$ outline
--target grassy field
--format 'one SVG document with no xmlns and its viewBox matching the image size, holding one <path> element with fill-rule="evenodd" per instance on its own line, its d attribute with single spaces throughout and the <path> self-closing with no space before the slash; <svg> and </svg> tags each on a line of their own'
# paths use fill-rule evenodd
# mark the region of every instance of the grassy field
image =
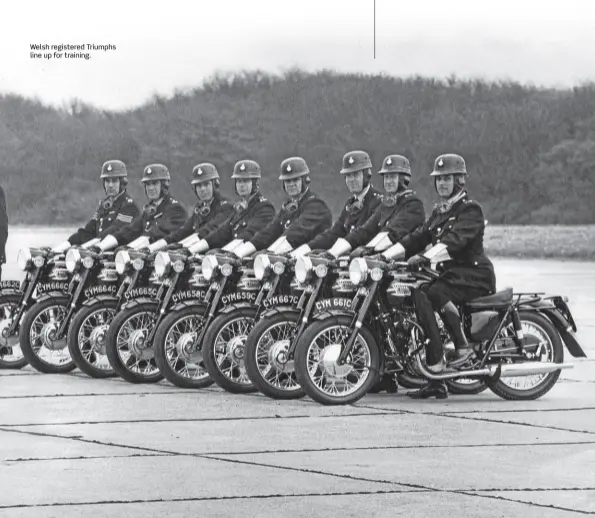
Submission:
<svg viewBox="0 0 595 518">
<path fill-rule="evenodd" d="M 484 244 L 488 255 L 493 256 L 529 258 L 546 258 L 595 260 L 595 225 L 571 226 L 509 226 L 487 225 Z"/>
</svg>

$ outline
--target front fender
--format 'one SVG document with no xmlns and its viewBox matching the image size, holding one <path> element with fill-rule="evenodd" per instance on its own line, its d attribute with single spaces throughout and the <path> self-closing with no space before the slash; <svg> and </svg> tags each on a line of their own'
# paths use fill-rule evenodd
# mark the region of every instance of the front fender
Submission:
<svg viewBox="0 0 595 518">
<path fill-rule="evenodd" d="M 121 310 L 127 309 L 139 306 L 152 306 L 157 307 L 158 303 L 155 299 L 149 298 L 137 298 L 139 299 L 134 299 L 126 302 L 121 306 Z"/>
<path fill-rule="evenodd" d="M 118 299 L 116 296 L 108 294 L 104 294 L 100 295 L 97 295 L 91 298 L 84 301 L 82 306 L 89 306 L 106 302 L 113 302 L 117 303 Z"/>
<path fill-rule="evenodd" d="M 570 323 L 555 309 L 541 309 L 541 312 L 553 323 L 560 335 L 568 350 L 573 357 L 586 357 L 585 353 L 579 344 L 571 331 L 572 327 Z"/>
<path fill-rule="evenodd" d="M 239 302 L 241 303 L 236 303 L 226 306 L 217 313 L 220 314 L 225 314 L 230 313 L 236 311 L 250 310 L 254 311 L 257 309 L 255 305 L 247 302 Z"/>
<path fill-rule="evenodd" d="M 265 310 L 261 313 L 260 318 L 264 318 L 272 316 L 277 314 L 284 313 L 292 313 L 298 315 L 300 314 L 300 310 L 297 309 L 293 306 L 277 306 Z"/>
<path fill-rule="evenodd" d="M 63 292 L 57 291 L 51 291 L 43 294 L 38 298 L 34 301 L 37 303 L 45 301 L 51 299 L 69 299 L 69 296 Z"/>
<path fill-rule="evenodd" d="M 204 301 L 195 299 L 185 300 L 186 301 L 179 302 L 172 306 L 168 312 L 171 312 L 181 310 L 185 308 L 192 307 L 199 307 L 206 308 L 207 306 Z"/>
<path fill-rule="evenodd" d="M 355 315 L 355 312 L 345 309 L 323 309 L 315 312 L 312 318 L 315 320 L 322 320 L 326 318 L 337 316 L 346 316 L 352 319 Z"/>
</svg>

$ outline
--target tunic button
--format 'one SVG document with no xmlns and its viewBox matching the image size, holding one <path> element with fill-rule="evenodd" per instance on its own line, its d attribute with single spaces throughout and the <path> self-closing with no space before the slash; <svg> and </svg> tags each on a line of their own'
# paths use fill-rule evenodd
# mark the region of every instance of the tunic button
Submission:
<svg viewBox="0 0 595 518">
<path fill-rule="evenodd" d="M 441 228 L 437 228 L 437 232 L 440 232 L 441 230 Z"/>
<path fill-rule="evenodd" d="M 474 263 L 474 265 L 476 265 L 477 267 L 478 264 L 476 260 Z"/>
<path fill-rule="evenodd" d="M 439 239 L 437 239 L 437 243 L 440 243 L 441 240 Z"/>
</svg>

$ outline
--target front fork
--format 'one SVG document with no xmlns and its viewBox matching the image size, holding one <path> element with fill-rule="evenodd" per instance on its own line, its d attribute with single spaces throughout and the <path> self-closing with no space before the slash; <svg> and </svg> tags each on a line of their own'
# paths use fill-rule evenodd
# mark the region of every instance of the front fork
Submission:
<svg viewBox="0 0 595 518">
<path fill-rule="evenodd" d="M 156 314 L 156 318 L 154 324 L 151 328 L 148 336 L 146 340 L 146 344 L 152 344 L 158 327 L 164 317 L 172 297 L 177 287 L 180 277 L 179 273 L 175 272 L 166 290 L 165 291 L 162 284 L 157 294 L 156 298 L 158 301 L 158 306 Z"/>
<path fill-rule="evenodd" d="M 16 313 L 14 316 L 10 326 L 7 331 L 7 337 L 16 335 L 18 326 L 22 316 L 28 307 L 39 278 L 41 270 L 40 268 L 36 268 L 35 272 L 29 278 L 25 278 L 21 286 L 21 293 L 22 293 Z"/>
<path fill-rule="evenodd" d="M 79 308 L 79 302 L 87 280 L 91 270 L 85 268 L 83 273 L 80 274 L 80 278 L 77 282 L 77 273 L 74 274 L 70 284 L 68 292 L 71 294 L 74 288 L 74 292 L 69 300 L 68 311 L 61 323 L 56 335 L 56 339 L 60 339 L 63 338 L 68 328 L 70 322 L 74 314 Z"/>
<path fill-rule="evenodd" d="M 301 335 L 309 324 L 311 314 L 318 297 L 324 278 L 318 278 L 310 293 L 306 288 L 302 294 L 298 303 L 297 307 L 300 311 L 298 318 L 299 325 L 289 345 L 287 354 L 289 360 L 293 360 L 298 340 Z"/>
</svg>

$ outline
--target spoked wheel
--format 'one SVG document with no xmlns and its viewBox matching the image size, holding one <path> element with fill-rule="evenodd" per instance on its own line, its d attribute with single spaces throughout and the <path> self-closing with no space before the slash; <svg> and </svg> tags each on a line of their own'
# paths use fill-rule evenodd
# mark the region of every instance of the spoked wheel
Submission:
<svg viewBox="0 0 595 518">
<path fill-rule="evenodd" d="M 248 334 L 252 329 L 256 309 L 241 308 L 243 309 L 223 314 L 214 319 L 206 332 L 203 344 L 203 357 L 204 363 L 211 377 L 219 386 L 232 393 L 248 393 L 257 391 L 246 372 L 244 360 L 245 352 L 245 344 Z"/>
<path fill-rule="evenodd" d="M 44 300 L 34 304 L 26 313 L 21 324 L 19 335 L 19 339 L 23 354 L 28 363 L 40 372 L 49 373 L 65 373 L 77 368 L 70 354 L 67 344 L 66 336 L 57 337 L 57 333 L 68 311 L 69 298 L 64 296 Z"/>
<path fill-rule="evenodd" d="M 210 386 L 213 382 L 203 363 L 202 344 L 196 342 L 204 325 L 204 308 L 200 306 L 185 307 L 168 315 L 158 327 L 154 340 L 155 356 L 158 367 L 167 380 L 176 386 L 183 388 L 204 388 Z"/>
<path fill-rule="evenodd" d="M 11 325 L 20 300 L 20 294 L 9 293 L 11 294 L 0 294 L 0 369 L 19 369 L 27 365 L 27 361 L 23 354 L 20 344 L 18 332 L 11 336 L 8 335 L 8 331 Z"/>
<path fill-rule="evenodd" d="M 94 378 L 105 378 L 117 375 L 109 362 L 106 352 L 107 331 L 115 315 L 116 301 L 108 301 L 101 301 L 90 306 L 85 306 L 76 313 L 70 325 L 67 337 L 68 347 L 72 357 L 79 369 Z"/>
<path fill-rule="evenodd" d="M 529 361 L 553 363 L 562 363 L 564 355 L 563 345 L 557 331 L 545 317 L 537 313 L 520 311 L 519 315 L 524 338 L 525 348 L 532 356 Z M 557 370 L 553 372 L 516 377 L 501 378 L 495 382 L 487 378 L 486 383 L 493 392 L 504 399 L 513 400 L 532 400 L 537 399 L 547 393 L 556 383 L 562 371 Z M 501 332 L 505 336 L 509 336 L 514 332 L 511 324 Z"/>
<path fill-rule="evenodd" d="M 366 326 L 362 326 L 345 364 L 338 365 L 337 360 L 350 334 L 351 317 L 345 316 L 337 316 L 318 321 L 309 326 L 298 341 L 295 356 L 295 367 L 298 381 L 308 396 L 324 405 L 350 404 L 359 400 L 367 393 L 375 382 L 380 368 L 380 353 L 375 339 Z"/>
<path fill-rule="evenodd" d="M 298 314 L 289 312 L 284 312 L 261 318 L 255 325 L 247 339 L 245 349 L 245 360 L 246 370 L 250 379 L 260 392 L 274 399 L 296 399 L 306 395 L 297 380 L 294 367 L 294 361 L 288 359 L 288 349 L 296 331 Z"/>
<path fill-rule="evenodd" d="M 155 362 L 153 344 L 148 342 L 148 337 L 155 324 L 158 305 L 156 301 L 143 301 L 120 312 L 115 316 L 109 327 L 107 335 L 106 350 L 109 362 L 117 374 L 130 383 L 155 383 L 164 378 Z"/>
</svg>

